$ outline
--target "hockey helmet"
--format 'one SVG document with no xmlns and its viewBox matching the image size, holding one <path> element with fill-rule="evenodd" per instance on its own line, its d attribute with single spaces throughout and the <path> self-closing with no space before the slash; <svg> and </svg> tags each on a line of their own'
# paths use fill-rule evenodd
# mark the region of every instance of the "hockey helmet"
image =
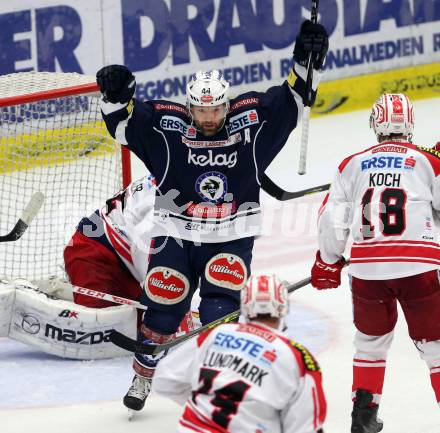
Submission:
<svg viewBox="0 0 440 433">
<path fill-rule="evenodd" d="M 191 105 L 204 107 L 217 106 L 225 103 L 227 108 L 229 108 L 229 101 L 228 97 L 229 91 L 229 84 L 223 77 L 222 73 L 217 70 L 213 70 L 209 71 L 199 71 L 192 75 L 192 76 L 186 87 L 186 93 L 188 110 Z"/>
<path fill-rule="evenodd" d="M 374 131 L 377 137 L 385 137 L 394 134 L 402 135 L 407 137 L 409 141 L 411 140 L 414 127 L 414 120 L 413 107 L 408 97 L 403 94 L 389 94 L 385 93 L 374 103 L 370 117 L 370 126 Z"/>
<path fill-rule="evenodd" d="M 251 276 L 248 281 L 245 287 L 241 292 L 241 313 L 248 319 L 254 318 L 260 315 L 269 315 L 275 318 L 282 318 L 287 314 L 289 305 L 287 289 L 275 275 L 263 275 L 259 276 Z"/>
</svg>

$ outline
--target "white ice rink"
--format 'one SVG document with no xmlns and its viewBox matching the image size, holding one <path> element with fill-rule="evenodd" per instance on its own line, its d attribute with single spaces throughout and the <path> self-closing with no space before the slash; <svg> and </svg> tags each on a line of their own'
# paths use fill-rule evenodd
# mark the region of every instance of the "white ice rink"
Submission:
<svg viewBox="0 0 440 433">
<path fill-rule="evenodd" d="M 95 361 L 68 361 L 44 354 L 8 339 L 0 339 L 0 433 L 173 433 L 181 408 L 166 400 L 153 396 L 147 400 L 146 408 L 129 423 L 121 399 L 128 388 L 132 376 L 130 358 Z M 308 286 L 291 295 L 292 309 L 289 319 L 289 334 L 314 352 L 322 367 L 328 404 L 328 415 L 324 433 L 348 433 L 350 424 L 353 335 L 350 294 L 345 273 L 342 286 L 336 290 L 318 291 Z M 430 383 L 428 370 L 406 333 L 406 328 L 401 315 L 388 361 L 383 396 L 379 414 L 384 421 L 384 433 L 440 433 L 440 414 Z M 369 110 L 363 110 L 351 114 L 330 116 L 311 120 L 307 175 L 297 176 L 298 147 L 298 132 L 294 133 L 286 147 L 270 169 L 269 174 L 287 189 L 294 190 L 330 182 L 338 163 L 343 157 L 375 144 L 375 137 L 368 127 Z M 316 213 L 323 194 L 313 196 L 282 204 L 264 196 L 266 210 L 265 235 L 256 241 L 253 266 L 254 272 L 277 272 L 281 278 L 294 282 L 309 275 L 316 248 Z M 415 114 L 416 124 L 414 142 L 421 145 L 431 146 L 440 139 L 440 98 L 415 102 Z M 143 173 L 142 166 L 134 162 L 134 179 Z"/>
</svg>

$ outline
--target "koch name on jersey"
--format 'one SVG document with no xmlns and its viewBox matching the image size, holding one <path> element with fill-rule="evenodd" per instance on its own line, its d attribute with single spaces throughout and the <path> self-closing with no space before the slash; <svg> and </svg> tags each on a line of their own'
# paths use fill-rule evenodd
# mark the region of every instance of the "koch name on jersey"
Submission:
<svg viewBox="0 0 440 433">
<path fill-rule="evenodd" d="M 440 286 L 439 279 L 440 257 L 439 235 L 434 223 L 440 209 L 440 156 L 436 150 L 412 144 L 414 123 L 413 106 L 405 94 L 384 94 L 374 103 L 369 123 L 377 136 L 378 144 L 346 158 L 340 164 L 329 193 L 321 207 L 319 221 L 319 248 L 312 271 L 312 284 L 319 289 L 336 288 L 341 282 L 341 271 L 346 261 L 342 257 L 350 232 L 353 238 L 350 254 L 350 282 L 352 293 L 354 323 L 356 327 L 355 345 L 356 351 L 353 362 L 353 392 L 352 433 L 375 433 L 382 430 L 384 424 L 377 417 L 384 381 L 387 355 L 392 341 L 398 313 L 397 302 L 401 304 L 408 326 L 409 334 L 430 371 L 431 383 L 440 406 Z"/>
</svg>

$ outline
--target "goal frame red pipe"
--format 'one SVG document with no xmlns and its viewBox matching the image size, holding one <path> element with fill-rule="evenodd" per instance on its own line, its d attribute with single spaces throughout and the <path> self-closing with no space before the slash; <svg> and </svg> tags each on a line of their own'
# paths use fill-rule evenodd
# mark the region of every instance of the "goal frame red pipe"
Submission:
<svg viewBox="0 0 440 433">
<path fill-rule="evenodd" d="M 10 97 L 0 98 L 0 107 L 4 107 L 36 102 L 46 99 L 53 99 L 84 94 L 91 94 L 100 92 L 97 83 L 88 83 L 79 85 L 44 91 Z M 131 163 L 130 152 L 126 147 L 121 145 L 122 182 L 124 189 L 131 183 Z"/>
</svg>

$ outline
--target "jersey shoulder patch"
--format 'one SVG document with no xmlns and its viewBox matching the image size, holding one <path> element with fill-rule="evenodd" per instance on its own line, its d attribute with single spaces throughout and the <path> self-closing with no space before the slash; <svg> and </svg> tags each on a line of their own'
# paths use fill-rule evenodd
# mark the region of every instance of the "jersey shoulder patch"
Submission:
<svg viewBox="0 0 440 433">
<path fill-rule="evenodd" d="M 254 92 L 249 92 L 248 94 L 244 94 L 232 100 L 231 99 L 229 113 L 243 109 L 255 108 L 260 105 L 260 99 L 258 95 Z"/>
<path fill-rule="evenodd" d="M 419 151 L 426 157 L 430 164 L 434 172 L 435 176 L 439 176 L 440 174 L 440 151 L 436 150 L 435 148 L 431 148 L 422 146 L 415 146 L 415 149 Z"/>
<path fill-rule="evenodd" d="M 171 111 L 178 112 L 185 115 L 186 116 L 188 116 L 188 113 L 187 108 L 180 104 L 167 101 L 152 101 L 153 106 L 156 111 Z"/>
<path fill-rule="evenodd" d="M 416 146 L 416 149 L 424 153 L 434 156 L 439 159 L 440 159 L 440 151 L 435 149 L 436 148 L 432 148 L 421 146 Z"/>
<path fill-rule="evenodd" d="M 286 341 L 293 349 L 299 353 L 302 359 L 306 371 L 321 371 L 319 364 L 307 348 L 295 341 L 290 339 L 286 339 Z"/>
</svg>

